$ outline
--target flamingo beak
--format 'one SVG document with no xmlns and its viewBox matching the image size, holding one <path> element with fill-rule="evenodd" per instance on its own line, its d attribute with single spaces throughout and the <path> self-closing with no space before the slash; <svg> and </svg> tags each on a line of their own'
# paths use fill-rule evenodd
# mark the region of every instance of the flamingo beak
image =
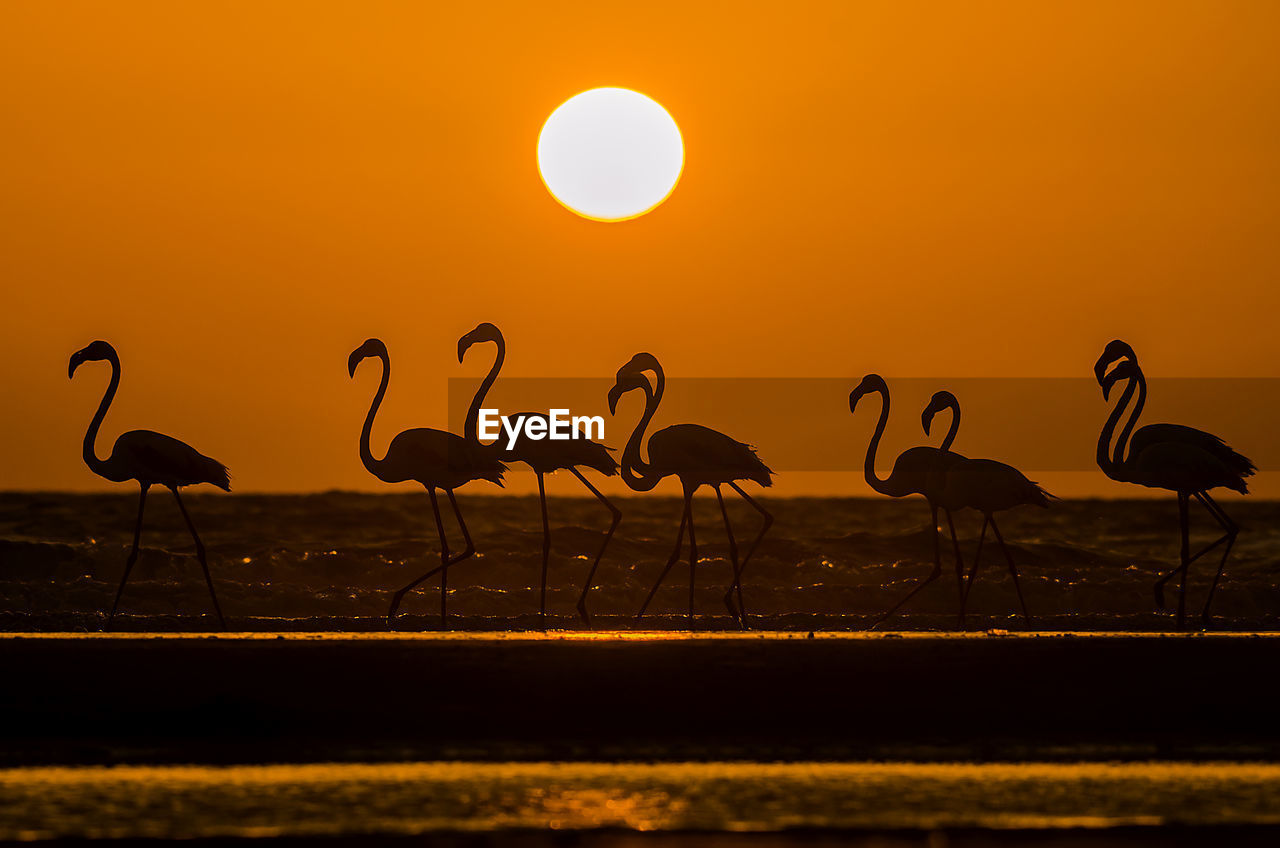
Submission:
<svg viewBox="0 0 1280 848">
<path fill-rule="evenodd" d="M 616 408 L 617 404 L 624 392 L 624 390 L 620 383 L 615 385 L 608 393 L 608 400 L 609 410 L 612 416 L 616 414 Z"/>
<path fill-rule="evenodd" d="M 364 357 L 361 348 L 351 353 L 348 359 L 348 368 L 349 376 L 353 378 L 357 367 Z"/>
</svg>

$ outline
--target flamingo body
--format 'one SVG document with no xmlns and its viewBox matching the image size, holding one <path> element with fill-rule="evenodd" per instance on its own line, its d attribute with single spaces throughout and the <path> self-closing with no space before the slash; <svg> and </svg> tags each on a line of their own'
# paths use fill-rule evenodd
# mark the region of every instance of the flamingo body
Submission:
<svg viewBox="0 0 1280 848">
<path fill-rule="evenodd" d="M 1180 565 L 1157 579 L 1154 587 L 1157 607 L 1163 607 L 1163 586 L 1172 576 L 1181 575 L 1176 622 L 1181 626 L 1185 619 L 1185 588 L 1190 564 L 1216 547 L 1226 543 L 1201 616 L 1206 623 L 1210 620 L 1211 602 L 1240 529 L 1209 493 L 1215 488 L 1226 488 L 1247 495 L 1247 479 L 1257 471 L 1253 462 L 1227 445 L 1220 437 L 1194 428 L 1173 424 L 1149 424 L 1130 434 L 1144 408 L 1147 390 L 1145 377 L 1132 347 L 1118 339 L 1109 343 L 1093 368 L 1105 401 L 1116 382 L 1124 380 L 1127 386 L 1101 431 L 1097 446 L 1097 463 L 1110 479 L 1174 492 L 1178 499 L 1181 540 Z M 1194 555 L 1190 554 L 1189 499 L 1195 497 L 1224 531 L 1223 535 Z M 1114 431 L 1137 391 L 1137 400 L 1112 449 Z"/>
<path fill-rule="evenodd" d="M 370 338 L 348 356 L 348 374 L 354 378 L 357 367 L 365 358 L 376 357 L 383 363 L 381 379 L 365 419 L 359 441 L 359 454 L 363 465 L 376 478 L 388 483 L 413 481 L 422 484 L 429 496 L 440 543 L 441 564 L 397 591 L 393 596 L 387 618 L 389 626 L 405 594 L 436 573 L 440 573 L 441 622 L 446 620 L 447 581 L 449 568 L 472 556 L 475 548 L 455 497 L 454 489 L 471 481 L 486 480 L 501 487 L 506 467 L 493 452 L 454 434 L 430 428 L 416 428 L 403 431 L 392 439 L 383 458 L 373 456 L 370 443 L 374 420 L 389 385 L 390 362 L 387 348 L 380 339 Z M 461 553 L 451 556 L 436 493 L 438 489 L 446 493 L 464 538 L 465 548 Z"/>
<path fill-rule="evenodd" d="M 228 469 L 220 462 L 202 454 L 184 442 L 164 434 L 148 430 L 132 430 L 121 434 L 114 443 L 111 454 L 104 462 L 112 475 L 107 478 L 117 482 L 135 480 L 144 485 L 161 485 L 172 488 L 208 483 L 230 493 L 231 489 Z"/>
<path fill-rule="evenodd" d="M 119 386 L 121 370 L 119 358 L 114 348 L 106 341 L 96 341 L 72 355 L 68 369 L 69 378 L 86 361 L 108 361 L 112 368 L 111 380 L 84 437 L 82 455 L 87 466 L 98 475 L 114 482 L 137 481 L 141 489 L 132 547 L 106 625 L 111 625 L 132 568 L 138 557 L 146 498 L 151 485 L 163 485 L 171 491 L 195 544 L 197 558 L 202 568 L 218 620 L 225 627 L 208 566 L 205 549 L 179 493 L 181 487 L 207 483 L 230 492 L 230 474 L 223 464 L 200 453 L 182 441 L 151 430 L 134 430 L 123 433 L 115 441 L 111 454 L 105 459 L 98 459 L 96 452 L 97 435 Z"/>
<path fill-rule="evenodd" d="M 594 575 L 614 533 L 622 519 L 622 512 L 583 475 L 579 468 L 590 468 L 606 476 L 618 475 L 619 465 L 610 454 L 611 448 L 585 438 L 561 440 L 527 438 L 524 427 L 529 419 L 545 422 L 544 433 L 550 434 L 550 416 L 539 413 L 521 413 L 507 417 L 517 422 L 518 432 L 515 442 L 511 444 L 504 430 L 496 443 L 486 445 L 479 441 L 478 420 L 486 396 L 499 374 L 505 360 L 506 346 L 505 338 L 497 326 L 488 322 L 483 322 L 458 340 L 458 359 L 460 364 L 471 346 L 479 342 L 491 342 L 496 345 L 497 353 L 488 373 L 478 388 L 469 407 L 464 427 L 464 438 L 473 449 L 497 456 L 507 462 L 524 462 L 534 471 L 538 482 L 543 532 L 540 604 L 540 618 L 545 627 L 547 578 L 551 548 L 551 530 L 545 488 L 545 475 L 566 469 L 610 512 L 611 522 L 589 571 L 577 604 L 580 617 L 589 625 L 590 617 L 587 606 L 587 598 Z"/>
<path fill-rule="evenodd" d="M 457 434 L 430 428 L 414 428 L 400 432 L 390 442 L 385 457 L 370 471 L 380 480 L 387 483 L 413 481 L 426 486 L 444 489 L 454 489 L 474 480 L 486 480 L 502 487 L 505 465 L 490 452 L 481 450 Z"/>
<path fill-rule="evenodd" d="M 698 558 L 691 498 L 698 488 L 707 485 L 715 490 L 724 522 L 734 574 L 724 599 L 728 611 L 745 627 L 746 617 L 740 576 L 772 524 L 773 517 L 738 485 L 739 481 L 753 481 L 764 487 L 771 486 L 772 470 L 761 461 L 754 448 L 715 430 L 696 424 L 672 425 L 653 433 L 647 442 L 648 462 L 642 458 L 641 449 L 646 429 L 660 403 L 665 390 L 665 373 L 655 356 L 639 352 L 618 370 L 616 382 L 608 396 L 611 415 L 615 414 L 618 402 L 625 393 L 635 390 L 643 391 L 646 399 L 644 412 L 629 438 L 623 454 L 621 470 L 624 482 L 634 491 L 650 491 L 665 477 L 676 476 L 683 487 L 684 507 L 674 550 L 637 614 L 637 620 L 642 616 L 672 567 L 679 560 L 686 528 L 689 539 L 690 586 L 688 616 L 693 618 L 694 582 Z M 721 492 L 722 485 L 728 485 L 763 517 L 763 525 L 744 557 L 739 561 L 736 541 Z M 654 373 L 654 384 L 651 388 L 646 372 Z M 735 589 L 738 597 L 737 607 L 732 603 Z"/>
<path fill-rule="evenodd" d="M 677 476 L 685 487 L 715 486 L 741 480 L 749 480 L 770 488 L 772 470 L 760 460 L 755 449 L 720 432 L 698 424 L 676 424 L 654 432 L 648 442 L 649 463 L 654 472 L 662 477 Z"/>
</svg>

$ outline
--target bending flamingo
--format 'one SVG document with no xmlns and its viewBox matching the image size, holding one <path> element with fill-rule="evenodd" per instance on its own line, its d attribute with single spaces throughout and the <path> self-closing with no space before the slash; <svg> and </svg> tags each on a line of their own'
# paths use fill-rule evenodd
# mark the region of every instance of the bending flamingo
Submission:
<svg viewBox="0 0 1280 848">
<path fill-rule="evenodd" d="M 359 442 L 360 457 L 366 469 L 374 476 L 386 483 L 413 481 L 420 483 L 428 491 L 440 542 L 441 564 L 409 583 L 394 594 L 388 614 L 390 624 L 405 594 L 435 574 L 440 573 L 441 622 L 446 620 L 447 573 L 450 567 L 472 556 L 475 548 L 455 498 L 454 489 L 473 480 L 487 480 L 501 486 L 505 467 L 492 453 L 455 434 L 435 429 L 417 428 L 403 431 L 393 438 L 383 459 L 376 459 L 371 452 L 370 440 L 374 419 L 388 387 L 390 366 L 387 348 L 381 340 L 370 338 L 350 354 L 348 361 L 349 376 L 353 377 L 360 362 L 369 357 L 378 357 L 382 363 L 382 377 L 364 423 Z M 465 541 L 465 550 L 451 558 L 436 492 L 439 488 L 447 495 Z"/>
<path fill-rule="evenodd" d="M 692 510 L 692 495 L 703 485 L 711 486 L 716 492 L 726 531 L 734 574 L 725 596 L 725 605 L 743 627 L 747 621 L 742 597 L 741 575 L 772 523 L 774 518 L 738 485 L 738 481 L 752 480 L 763 487 L 770 487 L 772 471 L 761 461 L 752 447 L 717 431 L 695 424 L 673 425 L 653 433 L 647 441 L 648 463 L 641 458 L 641 444 L 647 427 L 658 407 L 665 391 L 665 375 L 657 359 L 649 353 L 638 353 L 618 370 L 616 382 L 608 395 L 610 414 L 615 414 L 618 401 L 627 391 L 642 390 L 646 397 L 645 409 L 624 450 L 621 469 L 624 480 L 633 491 L 650 491 L 666 476 L 677 476 L 683 488 L 684 505 L 675 548 L 636 617 L 642 617 L 664 579 L 679 559 L 686 527 L 688 531 L 690 550 L 689 619 L 693 616 L 695 569 L 698 560 Z M 720 486 L 727 484 L 762 516 L 764 524 L 740 563 L 736 543 Z M 651 388 L 645 372 L 653 372 L 656 388 Z M 732 595 L 736 588 L 739 606 L 734 607 Z"/>
<path fill-rule="evenodd" d="M 876 453 L 889 417 L 890 395 L 886 382 L 878 375 L 869 373 L 849 395 L 850 412 L 854 413 L 861 398 L 872 392 L 880 393 L 882 401 L 879 419 L 867 449 L 863 474 L 868 485 L 880 494 L 895 498 L 916 494 L 924 496 L 931 509 L 930 527 L 934 543 L 934 570 L 893 606 L 871 623 L 873 628 L 889 617 L 942 573 L 940 537 L 938 531 L 939 496 L 942 476 L 946 469 L 964 457 L 949 450 L 959 428 L 959 405 L 954 405 L 951 427 L 940 448 L 925 446 L 913 447 L 899 455 L 888 478 L 881 480 L 875 470 Z M 958 593 L 963 594 L 963 564 L 951 512 L 948 508 L 946 514 L 955 552 Z M 929 428 L 928 420 L 924 420 L 926 434 Z"/>
<path fill-rule="evenodd" d="M 1030 618 L 1021 590 L 1018 571 L 997 524 L 994 514 L 1024 505 L 1047 507 L 1053 496 L 1012 466 L 995 460 L 961 457 L 945 469 L 937 496 L 938 502 L 945 508 L 951 510 L 970 508 L 980 512 L 984 519 L 974 560 L 963 590 L 960 617 L 963 622 L 969 593 L 979 567 L 987 526 L 991 526 L 1004 554 L 1024 616 L 1028 622 Z M 953 409 L 953 420 L 959 413 L 958 401 L 948 391 L 935 394 L 923 413 L 922 424 L 927 435 L 935 413 L 945 408 Z"/>
<path fill-rule="evenodd" d="M 1118 380 L 1127 380 L 1126 389 L 1103 427 L 1097 446 L 1097 463 L 1107 476 L 1118 481 L 1172 491 L 1177 495 L 1181 536 L 1180 565 L 1157 579 L 1154 588 L 1158 608 L 1164 608 L 1163 585 L 1175 574 L 1180 575 L 1177 621 L 1180 627 L 1185 622 L 1185 589 L 1189 565 L 1223 543 L 1226 544 L 1202 613 L 1202 620 L 1208 623 L 1213 596 L 1239 532 L 1238 526 L 1208 493 L 1215 488 L 1227 488 L 1247 495 L 1247 479 L 1257 471 L 1253 462 L 1228 446 L 1221 438 L 1200 430 L 1177 424 L 1150 424 L 1132 432 L 1145 404 L 1147 389 L 1145 378 L 1132 347 L 1120 340 L 1110 341 L 1093 368 L 1105 400 Z M 1194 496 L 1224 531 L 1223 535 L 1194 555 L 1190 555 L 1189 530 L 1189 499 Z M 1110 454 L 1114 429 L 1137 389 L 1138 399 Z"/>
<path fill-rule="evenodd" d="M 70 356 L 68 375 L 70 379 L 82 362 L 107 360 L 113 372 L 108 386 L 83 440 L 83 459 L 93 472 L 113 482 L 137 481 L 140 486 L 140 495 L 132 547 L 108 619 L 108 628 L 114 619 L 123 590 L 138 556 L 144 509 L 149 488 L 153 485 L 164 485 L 172 492 L 195 544 L 197 558 L 202 568 L 219 623 L 226 628 L 210 575 L 205 549 L 178 491 L 180 487 L 207 483 L 230 492 L 230 476 L 225 466 L 177 439 L 149 430 L 130 430 L 118 436 L 108 459 L 98 459 L 95 447 L 98 431 L 119 387 L 121 367 L 116 350 L 106 341 L 95 341 Z"/>
<path fill-rule="evenodd" d="M 494 446 L 503 460 L 523 462 L 531 467 L 537 475 L 543 528 L 540 616 L 545 626 L 547 577 L 551 545 L 551 538 L 544 477 L 558 470 L 569 470 L 611 513 L 611 524 L 591 566 L 577 604 L 580 616 L 589 626 L 590 620 L 586 600 L 594 574 L 608 545 L 622 518 L 622 512 L 579 471 L 579 467 L 591 468 L 608 477 L 618 474 L 618 463 L 611 457 L 609 448 L 589 439 L 552 440 L 548 439 L 534 440 L 525 438 L 523 427 L 513 448 L 506 449 L 504 437 L 500 437 L 501 447 Z M 458 357 L 461 364 L 467 350 L 477 342 L 494 342 L 498 348 L 495 360 L 472 400 L 464 426 L 464 436 L 468 441 L 479 443 L 478 420 L 486 395 L 497 378 L 505 360 L 506 346 L 502 333 L 495 325 L 486 322 L 481 324 L 458 340 Z M 533 418 L 547 419 L 546 415 L 535 413 L 522 413 L 510 417 L 514 420 Z"/>
</svg>

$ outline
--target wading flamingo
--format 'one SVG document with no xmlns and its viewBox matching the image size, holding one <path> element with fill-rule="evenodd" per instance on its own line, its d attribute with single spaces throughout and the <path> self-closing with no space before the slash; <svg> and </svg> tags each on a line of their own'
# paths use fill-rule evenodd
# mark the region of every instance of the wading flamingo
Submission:
<svg viewBox="0 0 1280 848">
<path fill-rule="evenodd" d="M 1107 476 L 1117 481 L 1173 491 L 1177 496 L 1181 537 L 1180 565 L 1157 579 L 1154 587 L 1157 606 L 1164 609 L 1163 585 L 1177 573 L 1180 577 L 1177 623 L 1181 627 L 1185 620 L 1185 592 L 1188 567 L 1203 555 L 1226 543 L 1201 616 L 1204 623 L 1210 621 L 1212 599 L 1240 529 L 1208 492 L 1221 487 L 1248 494 L 1246 479 L 1256 473 L 1254 463 L 1228 446 L 1221 438 L 1200 430 L 1177 424 L 1150 424 L 1132 432 L 1145 404 L 1147 389 L 1145 378 L 1132 347 L 1119 340 L 1109 342 L 1093 368 L 1105 401 L 1118 380 L 1127 380 L 1126 389 L 1103 427 L 1097 446 L 1097 463 Z M 1190 555 L 1189 528 L 1189 498 L 1196 498 L 1225 533 L 1194 555 Z M 1110 454 L 1114 428 L 1131 401 L 1136 387 L 1138 399 Z"/>
<path fill-rule="evenodd" d="M 745 627 L 746 613 L 742 598 L 741 575 L 772 523 L 774 518 L 738 485 L 738 481 L 752 480 L 763 487 L 770 487 L 772 471 L 761 461 L 752 447 L 717 431 L 695 424 L 680 424 L 667 427 L 652 434 L 647 443 L 648 463 L 641 458 L 641 445 L 647 427 L 662 399 L 665 388 L 665 375 L 657 359 L 649 353 L 638 353 L 618 370 L 616 382 L 608 396 L 610 412 L 615 415 L 618 401 L 627 391 L 642 390 L 646 396 L 645 409 L 624 450 L 621 469 L 624 481 L 633 491 L 651 491 L 664 477 L 676 475 L 683 487 L 684 505 L 675 548 L 636 617 L 642 617 L 664 579 L 680 557 L 683 538 L 687 526 L 690 548 L 689 619 L 692 621 L 697 553 L 692 510 L 692 495 L 704 484 L 715 490 L 724 522 L 735 575 L 724 598 L 727 609 Z M 764 524 L 740 563 L 736 543 L 720 486 L 727 484 L 762 516 Z M 655 384 L 652 389 L 644 372 L 653 372 Z M 735 588 L 738 596 L 737 608 L 733 602 Z"/>
<path fill-rule="evenodd" d="M 113 482 L 137 481 L 141 488 L 132 547 L 109 615 L 107 627 L 111 625 L 127 580 L 138 556 L 145 503 L 151 485 L 164 485 L 172 492 L 195 544 L 197 558 L 203 570 L 215 612 L 221 625 L 225 626 L 209 571 L 205 549 L 179 495 L 179 487 L 208 483 L 230 492 L 230 480 L 227 468 L 215 460 L 201 454 L 187 444 L 166 435 L 146 430 L 127 431 L 118 437 L 108 459 L 98 460 L 95 447 L 98 432 L 119 386 L 121 368 L 117 353 L 109 343 L 99 340 L 74 353 L 69 360 L 69 378 L 73 377 L 76 370 L 84 362 L 105 360 L 111 364 L 112 373 L 109 385 L 90 424 L 83 441 L 83 459 L 93 472 Z"/>
<path fill-rule="evenodd" d="M 394 437 L 382 459 L 375 458 L 371 452 L 370 440 L 374 419 L 388 387 L 390 366 L 387 348 L 381 340 L 372 337 L 350 354 L 348 361 L 349 376 L 353 377 L 360 362 L 369 357 L 378 357 L 382 363 L 382 377 L 364 423 L 359 442 L 360 457 L 366 469 L 374 476 L 386 483 L 416 481 L 428 491 L 440 542 L 441 564 L 409 583 L 394 594 L 388 613 L 389 626 L 405 594 L 438 572 L 440 576 L 441 622 L 446 620 L 447 573 L 450 567 L 472 556 L 475 548 L 455 498 L 454 489 L 473 480 L 487 480 L 501 486 L 505 467 L 491 452 L 453 433 L 429 428 L 416 428 L 403 431 Z M 465 550 L 451 558 L 436 492 L 439 488 L 447 494 L 465 541 Z"/>
<path fill-rule="evenodd" d="M 545 627 L 547 577 L 551 540 L 544 476 L 562 469 L 570 471 L 611 513 L 611 523 L 591 566 L 577 604 L 580 616 L 589 625 L 590 619 L 586 601 L 593 577 L 609 543 L 622 518 L 622 512 L 579 471 L 579 467 L 593 468 L 606 477 L 618 474 L 618 464 L 610 455 L 610 448 L 585 438 L 559 440 L 526 438 L 522 427 L 514 447 L 507 449 L 505 433 L 499 436 L 500 446 L 494 445 L 502 460 L 509 462 L 518 461 L 529 465 L 537 475 L 543 528 L 540 617 Z M 464 438 L 479 443 L 478 420 L 486 395 L 497 378 L 505 359 L 506 345 L 501 331 L 494 325 L 486 322 L 480 324 L 458 340 L 458 359 L 461 364 L 468 349 L 475 343 L 492 342 L 498 347 L 495 360 L 472 400 L 464 426 Z M 529 418 L 547 419 L 547 415 L 536 413 L 521 413 L 507 417 L 519 422 Z"/>
<path fill-rule="evenodd" d="M 941 542 L 938 530 L 939 493 L 942 475 L 948 467 L 964 457 L 949 450 L 959 427 L 959 406 L 954 404 L 951 428 L 940 448 L 925 446 L 913 447 L 899 455 L 888 478 L 881 480 L 875 470 L 876 453 L 889 417 L 890 395 L 886 382 L 878 374 L 868 374 L 849 395 L 850 412 L 854 413 L 861 398 L 872 392 L 880 393 L 882 401 L 880 415 L 865 456 L 864 475 L 867 484 L 878 493 L 895 498 L 916 494 L 924 496 L 929 505 L 931 513 L 930 529 L 933 536 L 934 570 L 893 606 L 871 624 L 872 629 L 893 614 L 922 589 L 942 574 Z M 963 595 L 963 565 L 951 511 L 945 510 L 955 552 L 958 595 Z M 929 424 L 923 421 L 927 434 Z"/>
<path fill-rule="evenodd" d="M 974 560 L 963 590 L 960 615 L 963 622 L 969 593 L 980 565 L 986 530 L 989 524 L 1004 554 L 1024 617 L 1029 622 L 1030 618 L 1020 587 L 1018 571 L 995 519 L 995 514 L 1024 504 L 1048 508 L 1052 496 L 1012 466 L 993 460 L 962 457 L 945 469 L 937 496 L 938 502 L 945 508 L 951 510 L 970 508 L 980 512 L 984 519 Z M 958 402 L 951 393 L 941 392 L 935 394 L 921 417 L 925 433 L 929 432 L 933 416 L 942 409 L 951 407 L 954 416 L 959 414 Z"/>
</svg>

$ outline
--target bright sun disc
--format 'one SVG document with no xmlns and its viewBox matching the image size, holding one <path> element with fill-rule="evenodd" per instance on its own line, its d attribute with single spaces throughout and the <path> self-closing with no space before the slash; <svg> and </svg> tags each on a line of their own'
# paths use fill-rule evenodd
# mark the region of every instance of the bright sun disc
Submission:
<svg viewBox="0 0 1280 848">
<path fill-rule="evenodd" d="M 645 214 L 663 202 L 673 190 L 680 177 L 684 159 L 683 141 L 676 123 L 660 104 L 640 93 L 620 88 L 597 88 L 576 95 L 556 109 L 543 125 L 538 144 L 538 165 L 543 181 L 554 198 L 567 208 L 583 217 L 608 222 L 627 220 Z"/>
</svg>

